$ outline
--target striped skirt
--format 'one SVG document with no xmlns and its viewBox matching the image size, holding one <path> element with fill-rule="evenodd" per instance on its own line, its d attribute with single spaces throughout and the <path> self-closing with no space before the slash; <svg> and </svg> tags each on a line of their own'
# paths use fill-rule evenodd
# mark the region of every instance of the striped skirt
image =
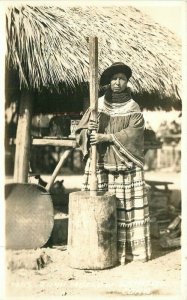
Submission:
<svg viewBox="0 0 187 300">
<path fill-rule="evenodd" d="M 117 208 L 117 226 L 118 258 L 120 263 L 124 264 L 129 261 L 146 261 L 150 259 L 151 255 L 150 227 L 149 218 L 149 210 L 143 171 L 140 167 L 134 166 L 133 168 L 119 172 L 113 172 L 102 169 L 97 171 L 98 183 L 98 191 L 108 191 L 112 194 L 116 194 Z M 82 190 L 87 191 L 91 188 L 89 183 L 90 175 L 88 164 L 85 171 Z"/>
</svg>

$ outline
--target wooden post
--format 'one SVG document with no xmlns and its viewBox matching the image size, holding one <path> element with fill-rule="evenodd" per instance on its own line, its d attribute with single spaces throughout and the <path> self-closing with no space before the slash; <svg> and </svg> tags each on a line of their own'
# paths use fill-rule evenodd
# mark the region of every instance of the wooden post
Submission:
<svg viewBox="0 0 187 300">
<path fill-rule="evenodd" d="M 98 41 L 97 37 L 90 37 L 89 40 L 89 64 L 90 70 L 89 68 L 90 74 L 90 107 L 92 110 L 92 116 L 91 116 L 93 120 L 97 121 L 97 117 L 98 99 Z M 96 172 L 97 154 L 97 149 L 96 145 L 92 145 L 91 150 L 91 170 L 90 191 L 90 195 L 92 196 L 96 196 L 97 194 L 97 176 Z"/>
<path fill-rule="evenodd" d="M 29 161 L 30 159 L 31 133 L 31 129 L 32 107 L 32 94 L 28 91 L 23 91 L 21 94 L 20 103 L 19 116 L 17 129 L 16 140 L 16 151 L 15 155 L 14 174 L 14 182 L 23 183 L 29 182 L 28 181 Z"/>
</svg>

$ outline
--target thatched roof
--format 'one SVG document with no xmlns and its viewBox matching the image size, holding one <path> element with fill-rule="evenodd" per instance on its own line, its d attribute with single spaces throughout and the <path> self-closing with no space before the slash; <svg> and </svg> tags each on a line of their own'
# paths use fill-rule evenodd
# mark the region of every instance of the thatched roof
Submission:
<svg viewBox="0 0 187 300">
<path fill-rule="evenodd" d="M 86 7 L 34 7 L 28 6 L 13 7 L 9 8 L 6 15 L 7 23 L 7 47 L 6 64 L 9 69 L 16 69 L 19 74 L 20 87 L 25 86 L 29 88 L 40 89 L 44 87 L 50 88 L 52 86 L 58 87 L 60 82 L 65 82 L 66 85 L 73 88 L 78 82 L 87 82 L 89 77 L 88 70 L 88 38 L 90 34 L 98 36 L 99 40 L 99 74 L 112 63 L 116 61 L 122 61 L 127 63 L 133 69 L 133 76 L 130 81 L 135 92 L 142 94 L 144 93 L 153 94 L 161 98 L 169 98 L 174 101 L 180 99 L 181 69 L 181 42 L 174 34 L 167 29 L 154 22 L 141 12 L 133 7 L 96 7 L 92 6 Z"/>
</svg>

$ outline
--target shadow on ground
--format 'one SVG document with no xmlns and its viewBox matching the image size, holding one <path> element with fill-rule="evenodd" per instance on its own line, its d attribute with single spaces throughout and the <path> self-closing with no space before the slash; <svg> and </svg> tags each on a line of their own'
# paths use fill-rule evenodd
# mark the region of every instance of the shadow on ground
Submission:
<svg viewBox="0 0 187 300">
<path fill-rule="evenodd" d="M 161 248 L 161 246 L 159 244 L 159 239 L 153 239 L 151 240 L 152 248 L 152 260 L 153 260 L 166 255 L 175 251 L 180 248 L 165 249 Z"/>
</svg>

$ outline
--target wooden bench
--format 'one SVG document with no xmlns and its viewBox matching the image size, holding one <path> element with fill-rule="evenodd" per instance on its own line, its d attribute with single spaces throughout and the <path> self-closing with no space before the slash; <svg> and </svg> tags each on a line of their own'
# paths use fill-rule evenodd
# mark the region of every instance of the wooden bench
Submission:
<svg viewBox="0 0 187 300">
<path fill-rule="evenodd" d="M 172 191 L 169 189 L 169 185 L 173 184 L 173 182 L 166 181 L 162 181 L 146 180 L 146 184 L 152 189 L 150 189 L 152 201 L 154 201 L 154 198 L 162 197 L 166 198 L 166 205 L 168 205 L 170 199 L 171 193 Z"/>
</svg>

